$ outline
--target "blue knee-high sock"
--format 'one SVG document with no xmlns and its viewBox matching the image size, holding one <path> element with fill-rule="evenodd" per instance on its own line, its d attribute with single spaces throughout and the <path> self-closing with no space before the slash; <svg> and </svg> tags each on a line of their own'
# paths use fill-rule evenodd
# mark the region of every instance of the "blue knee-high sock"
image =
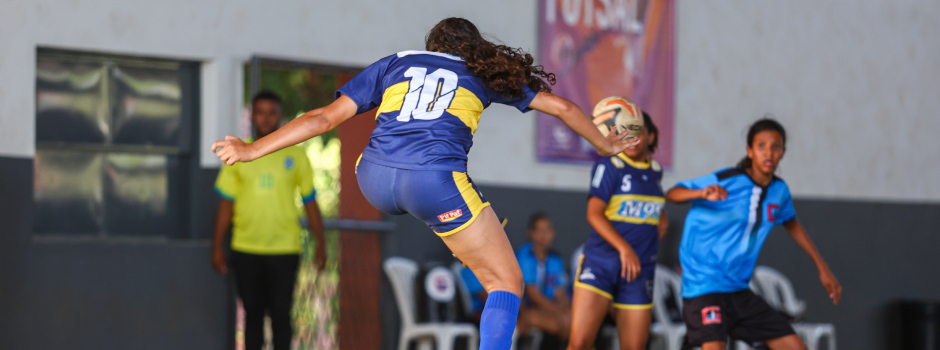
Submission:
<svg viewBox="0 0 940 350">
<path fill-rule="evenodd" d="M 512 293 L 501 291 L 494 291 L 488 295 L 481 317 L 480 332 L 480 350 L 507 350 L 511 347 L 513 333 L 516 325 L 520 304 L 520 298 Z"/>
</svg>

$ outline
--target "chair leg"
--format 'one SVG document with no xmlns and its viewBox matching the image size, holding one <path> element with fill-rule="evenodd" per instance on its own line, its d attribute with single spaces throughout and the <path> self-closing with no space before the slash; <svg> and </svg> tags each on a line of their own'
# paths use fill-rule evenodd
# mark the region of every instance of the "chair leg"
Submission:
<svg viewBox="0 0 940 350">
<path fill-rule="evenodd" d="M 407 334 L 403 333 L 400 336 L 399 341 L 398 350 L 408 350 L 408 346 L 410 338 Z"/>
<path fill-rule="evenodd" d="M 682 346 L 683 339 L 683 335 L 676 333 L 672 333 L 666 337 L 668 350 L 680 350 Z"/>
<path fill-rule="evenodd" d="M 468 336 L 468 342 L 469 346 L 468 349 L 470 350 L 474 350 L 479 348 L 479 335 L 474 333 Z"/>
<path fill-rule="evenodd" d="M 453 350 L 453 342 L 454 336 L 451 334 L 439 334 L 435 337 L 437 342 L 437 350 Z"/>
<path fill-rule="evenodd" d="M 828 350 L 836 350 L 836 338 L 834 328 L 828 335 Z"/>
</svg>

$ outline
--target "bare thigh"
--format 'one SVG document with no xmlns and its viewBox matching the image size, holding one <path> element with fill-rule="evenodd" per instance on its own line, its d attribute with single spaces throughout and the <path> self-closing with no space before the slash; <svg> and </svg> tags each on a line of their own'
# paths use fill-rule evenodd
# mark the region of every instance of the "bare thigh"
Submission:
<svg viewBox="0 0 940 350">
<path fill-rule="evenodd" d="M 648 338 L 651 321 L 651 309 L 638 310 L 620 309 L 616 309 L 616 320 L 618 331 L 619 341 L 621 350 L 634 350 L 645 349 Z"/>
<path fill-rule="evenodd" d="M 481 212 L 476 220 L 466 228 L 454 234 L 442 238 L 444 242 L 455 255 L 472 270 L 488 293 L 495 291 L 507 291 L 521 297 L 523 290 L 522 273 L 508 239 L 494 212 L 490 207 L 486 207 Z"/>
<path fill-rule="evenodd" d="M 569 336 L 568 350 L 585 350 L 593 347 L 595 339 L 605 316 L 609 309 L 611 301 L 603 296 L 592 291 L 582 288 L 576 286 L 573 291 L 572 306 L 571 330 Z"/>
<path fill-rule="evenodd" d="M 702 343 L 701 350 L 726 350 L 727 346 L 726 347 L 726 342 L 722 341 L 713 341 L 711 342 L 707 342 L 703 344 Z"/>
<path fill-rule="evenodd" d="M 805 350 L 806 348 L 805 344 L 802 341 L 796 334 L 792 334 L 782 337 L 768 340 L 764 340 L 765 344 L 769 347 L 774 350 Z"/>
</svg>

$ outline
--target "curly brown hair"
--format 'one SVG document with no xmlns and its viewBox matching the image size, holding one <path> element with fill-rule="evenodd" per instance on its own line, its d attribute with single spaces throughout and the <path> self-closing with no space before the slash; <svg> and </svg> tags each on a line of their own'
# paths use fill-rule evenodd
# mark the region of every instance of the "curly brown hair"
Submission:
<svg viewBox="0 0 940 350">
<path fill-rule="evenodd" d="M 544 71 L 542 65 L 534 65 L 534 58 L 523 50 L 493 43 L 485 39 L 473 23 L 463 18 L 451 17 L 441 21 L 430 30 L 426 37 L 426 50 L 445 53 L 460 57 L 465 60 L 465 66 L 476 76 L 482 79 L 487 87 L 507 98 L 517 98 L 523 96 L 522 85 L 526 83 L 534 92 L 544 91 L 551 92 L 551 87 L 556 81 L 555 75 Z"/>
</svg>

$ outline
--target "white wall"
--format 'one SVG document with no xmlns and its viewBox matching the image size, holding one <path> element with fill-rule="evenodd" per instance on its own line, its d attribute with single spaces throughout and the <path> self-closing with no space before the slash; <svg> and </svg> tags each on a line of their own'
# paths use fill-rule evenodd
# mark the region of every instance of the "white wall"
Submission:
<svg viewBox="0 0 940 350">
<path fill-rule="evenodd" d="M 723 164 L 731 164 L 744 154 L 744 135 L 750 122 L 768 112 L 774 114 L 788 130 L 789 144 L 779 172 L 796 195 L 803 197 L 930 201 L 940 201 L 940 143 L 936 142 L 940 127 L 940 41 L 935 38 L 940 29 L 940 3 L 931 1 L 894 1 L 888 2 L 842 1 L 712 2 L 680 1 L 678 17 L 677 140 L 676 166 L 669 181 L 705 173 Z"/>
<path fill-rule="evenodd" d="M 934 82 L 940 75 L 940 41 L 931 38 L 940 30 L 940 3 L 924 1 L 899 1 L 874 4 L 860 1 L 822 2 L 678 1 L 677 117 L 675 167 L 667 174 L 664 186 L 732 164 L 744 153 L 744 133 L 748 123 L 769 111 L 787 126 L 791 139 L 780 172 L 797 196 L 850 199 L 940 201 L 940 145 L 932 135 L 940 132 L 940 85 Z M 404 1 L 392 2 L 356 0 L 326 2 L 178 1 L 129 2 L 85 0 L 0 3 L 0 156 L 30 157 L 35 153 L 34 124 L 35 47 L 58 47 L 198 60 L 204 62 L 203 79 L 202 165 L 219 166 L 207 149 L 213 140 L 236 132 L 242 86 L 241 64 L 254 53 L 321 62 L 363 66 L 398 50 L 421 48 L 424 33 L 442 17 L 463 15 L 505 43 L 536 51 L 537 1 Z M 583 191 L 588 179 L 588 167 L 536 163 L 535 158 L 535 114 L 521 114 L 500 105 L 485 111 L 470 158 L 471 177 L 483 184 Z"/>
</svg>

